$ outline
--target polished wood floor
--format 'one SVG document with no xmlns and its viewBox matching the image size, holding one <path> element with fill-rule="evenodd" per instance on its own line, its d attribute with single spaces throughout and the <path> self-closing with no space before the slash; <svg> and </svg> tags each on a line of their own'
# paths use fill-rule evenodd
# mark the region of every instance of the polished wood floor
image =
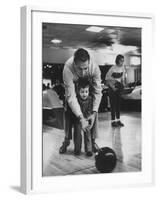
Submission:
<svg viewBox="0 0 159 200">
<path fill-rule="evenodd" d="M 142 160 L 141 149 L 142 138 L 141 131 L 141 112 L 129 112 L 121 113 L 121 119 L 125 126 L 121 128 L 112 128 L 110 125 L 110 112 L 99 113 L 99 133 L 98 138 L 95 140 L 99 147 L 103 147 L 108 146 L 115 150 L 117 157 L 117 164 L 115 168 L 112 173 L 121 172 L 134 172 L 141 171 L 142 166 L 141 165 Z M 52 176 L 76 174 L 88 174 L 99 173 L 95 167 L 95 161 L 94 156 L 90 157 L 85 156 L 83 145 L 82 148 L 82 153 L 80 156 L 76 156 L 73 154 L 73 150 L 74 146 L 72 140 L 71 143 L 66 154 L 59 154 L 59 148 L 63 141 L 64 135 L 64 131 L 59 129 L 53 128 L 54 127 L 44 125 L 43 128 L 43 176 Z"/>
</svg>

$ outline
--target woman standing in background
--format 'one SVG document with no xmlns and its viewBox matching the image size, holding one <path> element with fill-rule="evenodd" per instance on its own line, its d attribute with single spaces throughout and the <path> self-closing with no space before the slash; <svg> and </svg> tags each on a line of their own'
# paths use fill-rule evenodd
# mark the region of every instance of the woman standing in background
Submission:
<svg viewBox="0 0 159 200">
<path fill-rule="evenodd" d="M 117 56 L 115 61 L 116 65 L 112 66 L 109 70 L 106 75 L 105 82 L 108 87 L 109 87 L 108 91 L 110 100 L 111 116 L 111 125 L 114 127 L 121 127 L 125 125 L 120 121 L 120 105 L 121 91 L 123 90 L 125 83 L 125 69 L 123 65 L 124 61 L 124 56 L 119 54 Z"/>
</svg>

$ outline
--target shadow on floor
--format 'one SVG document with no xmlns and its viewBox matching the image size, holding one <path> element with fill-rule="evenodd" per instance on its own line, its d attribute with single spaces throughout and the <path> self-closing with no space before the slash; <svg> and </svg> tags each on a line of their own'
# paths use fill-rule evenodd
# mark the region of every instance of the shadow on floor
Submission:
<svg viewBox="0 0 159 200">
<path fill-rule="evenodd" d="M 20 186 L 10 186 L 10 188 L 22 194 L 23 194 L 21 190 Z"/>
</svg>

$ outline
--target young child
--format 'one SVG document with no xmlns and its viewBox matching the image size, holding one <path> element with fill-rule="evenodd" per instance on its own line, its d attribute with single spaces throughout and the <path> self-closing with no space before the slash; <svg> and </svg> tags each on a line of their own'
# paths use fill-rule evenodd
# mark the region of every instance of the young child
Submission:
<svg viewBox="0 0 159 200">
<path fill-rule="evenodd" d="M 92 113 L 93 111 L 93 98 L 90 94 L 90 83 L 88 79 L 89 78 L 80 78 L 78 81 L 76 89 L 77 91 L 77 99 L 81 108 L 81 110 L 85 119 L 88 119 L 89 117 Z M 75 152 L 74 150 L 75 155 L 79 155 L 81 152 L 82 141 L 82 137 L 81 132 L 82 134 L 82 128 L 80 122 L 78 118 L 75 119 L 74 130 L 74 138 Z M 84 140 L 86 156 L 91 156 L 93 155 L 92 151 L 93 151 L 92 147 L 93 137 L 91 131 L 91 130 L 88 125 L 88 129 L 84 132 Z M 89 124 L 89 120 L 88 120 L 88 124 Z"/>
</svg>

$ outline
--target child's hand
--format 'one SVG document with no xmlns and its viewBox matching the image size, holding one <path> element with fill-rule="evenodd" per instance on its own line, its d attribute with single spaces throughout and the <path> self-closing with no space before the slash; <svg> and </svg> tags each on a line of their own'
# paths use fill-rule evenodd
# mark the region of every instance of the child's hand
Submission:
<svg viewBox="0 0 159 200">
<path fill-rule="evenodd" d="M 84 118 L 83 117 L 80 121 L 82 128 L 83 131 L 86 131 L 87 130 L 89 126 L 88 121 Z"/>
<path fill-rule="evenodd" d="M 85 129 L 84 133 L 85 131 L 85 133 L 89 132 L 91 128 L 90 129 L 90 125 L 88 125 Z"/>
<path fill-rule="evenodd" d="M 93 114 L 88 117 L 89 125 L 89 129 L 91 129 L 93 127 L 96 115 L 96 112 L 93 113 Z"/>
</svg>

